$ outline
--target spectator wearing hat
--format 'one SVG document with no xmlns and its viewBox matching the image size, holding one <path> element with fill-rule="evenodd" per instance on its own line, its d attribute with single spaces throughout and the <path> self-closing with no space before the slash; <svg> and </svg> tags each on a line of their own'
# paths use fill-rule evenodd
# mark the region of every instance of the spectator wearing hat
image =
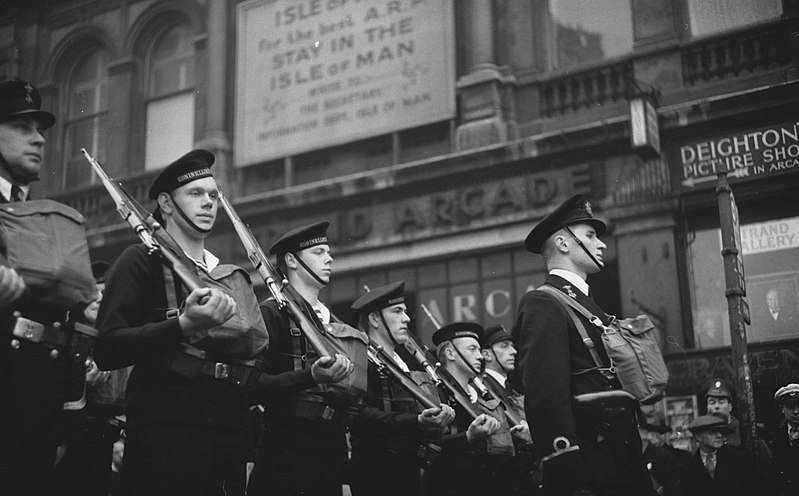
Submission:
<svg viewBox="0 0 799 496">
<path fill-rule="evenodd" d="M 351 374 L 356 365 L 343 355 L 319 357 L 297 326 L 272 298 L 262 303 L 262 312 L 270 334 L 270 347 L 262 354 L 265 370 L 270 374 L 299 376 L 302 380 L 277 389 L 260 399 L 265 407 L 261 436 L 258 442 L 256 459 L 247 490 L 249 495 L 341 495 L 345 484 L 348 461 L 347 431 L 357 410 L 357 405 L 361 398 L 344 394 L 338 395 L 325 385 L 341 382 Z M 331 250 L 327 236 L 329 222 L 321 221 L 285 232 L 269 249 L 269 253 L 276 256 L 276 265 L 283 272 L 289 285 L 301 296 L 304 314 L 326 330 L 354 340 L 365 339 L 360 331 L 341 323 L 319 299 L 319 292 L 330 283 L 333 270 Z M 361 370 L 366 371 L 365 355 Z"/>
<path fill-rule="evenodd" d="M 448 390 L 442 390 L 441 397 L 455 409 L 456 415 L 449 434 L 441 437 L 442 453 L 424 473 L 422 479 L 422 493 L 426 495 L 466 495 L 507 494 L 510 480 L 498 478 L 490 463 L 492 454 L 496 453 L 507 460 L 512 453 L 512 443 L 507 427 L 496 411 L 492 411 L 478 398 L 478 394 L 468 382 L 480 368 L 481 357 L 480 340 L 483 330 L 479 324 L 471 322 L 455 322 L 442 327 L 433 334 L 432 338 L 440 364 L 438 368 L 441 374 L 448 374 L 462 398 L 474 405 L 473 410 L 477 412 L 476 418 L 470 415 Z"/>
<path fill-rule="evenodd" d="M 0 419 L 0 475 L 4 487 L 14 493 L 33 495 L 43 494 L 51 480 L 58 445 L 63 434 L 63 403 L 75 399 L 69 392 L 83 389 L 84 365 L 72 361 L 67 353 L 53 353 L 59 350 L 12 336 L 14 312 L 18 311 L 23 317 L 48 326 L 55 322 L 66 323 L 68 312 L 73 310 L 42 304 L 25 295 L 28 289 L 22 276 L 4 260 L 0 267 L 0 329 L 3 339 L 0 349 L 0 382 L 3 388 L 0 394 L 4 402 Z M 55 115 L 41 109 L 41 95 L 31 83 L 18 80 L 0 81 L 0 204 L 30 200 L 30 185 L 39 179 L 45 159 L 45 131 L 55 123 Z"/>
<path fill-rule="evenodd" d="M 683 474 L 680 462 L 674 454 L 662 447 L 664 435 L 672 430 L 666 425 L 664 416 L 659 411 L 654 414 L 646 417 L 642 412 L 639 416 L 639 432 L 642 442 L 642 448 L 643 458 L 652 481 L 656 493 L 668 496 L 685 496 L 682 480 Z"/>
<path fill-rule="evenodd" d="M 772 484 L 774 496 L 786 496 L 799 494 L 799 384 L 792 383 L 778 389 L 774 396 L 775 401 L 781 409 L 784 418 L 777 430 L 772 441 L 772 456 L 769 479 Z"/>
<path fill-rule="evenodd" d="M 651 492 L 651 485 L 641 454 L 641 442 L 638 434 L 634 398 L 622 390 L 619 380 L 609 369 L 610 363 L 601 340 L 602 329 L 581 315 L 576 315 L 590 338 L 590 343 L 584 343 L 567 307 L 544 289 L 525 294 L 520 301 L 512 334 L 519 349 L 518 364 L 525 397 L 525 408 L 535 447 L 543 462 L 543 482 L 546 495 L 642 496 Z M 593 216 L 591 206 L 582 195 L 574 195 L 557 207 L 532 229 L 525 242 L 526 250 L 544 257 L 548 272 L 545 285 L 575 300 L 608 325 L 611 319 L 591 298 L 586 278 L 604 267 L 603 252 L 607 245 L 600 240 L 606 229 L 606 224 Z M 619 404 L 609 410 L 616 413 L 606 419 L 592 404 L 609 400 Z M 595 349 L 603 367 L 597 367 L 588 346 Z"/>
<path fill-rule="evenodd" d="M 243 367 L 221 353 L 210 360 L 211 354 L 189 345 L 193 337 L 222 325 L 239 312 L 234 298 L 217 287 L 202 287 L 188 291 L 180 283 L 180 279 L 141 243 L 126 248 L 109 272 L 97 320 L 100 336 L 95 347 L 95 359 L 103 370 L 133 366 L 126 388 L 126 440 L 122 477 L 128 492 L 133 495 L 216 494 L 243 494 L 245 481 L 245 452 L 252 436 L 247 391 L 235 380 L 239 374 L 220 374 L 219 370 L 239 370 Z M 219 192 L 211 171 L 215 156 L 207 150 L 193 150 L 168 165 L 154 180 L 149 191 L 149 198 L 157 201 L 157 215 L 198 276 L 210 274 L 219 264 L 219 260 L 205 248 L 205 241 L 216 223 Z M 250 285 L 241 291 L 253 291 Z"/>
<path fill-rule="evenodd" d="M 719 379 L 715 379 L 711 381 L 706 393 L 706 405 L 708 414 L 713 414 L 724 418 L 728 423 L 730 431 L 726 437 L 726 444 L 735 447 L 741 447 L 740 423 L 731 413 L 733 407 L 731 389 L 725 382 Z"/>
<path fill-rule="evenodd" d="M 354 421 L 350 439 L 352 450 L 351 462 L 352 478 L 351 489 L 354 496 L 386 495 L 411 496 L 420 494 L 420 470 L 430 459 L 430 452 L 438 447 L 429 445 L 455 417 L 455 411 L 448 405 L 443 403 L 437 408 L 422 408 L 414 398 L 391 374 L 382 372 L 370 361 L 368 373 L 368 389 L 363 406 Z M 411 320 L 407 313 L 404 280 L 370 290 L 351 305 L 358 315 L 358 328 L 367 334 L 375 346 L 379 346 L 385 354 L 390 359 L 432 398 L 438 398 L 437 390 L 426 373 L 410 369 L 397 352 L 409 338 L 409 325 Z"/>
<path fill-rule="evenodd" d="M 757 494 L 756 474 L 741 451 L 725 445 L 725 437 L 732 431 L 726 420 L 716 415 L 704 415 L 697 418 L 688 426 L 698 447 L 686 472 L 685 488 L 689 496 L 740 496 Z"/>
</svg>

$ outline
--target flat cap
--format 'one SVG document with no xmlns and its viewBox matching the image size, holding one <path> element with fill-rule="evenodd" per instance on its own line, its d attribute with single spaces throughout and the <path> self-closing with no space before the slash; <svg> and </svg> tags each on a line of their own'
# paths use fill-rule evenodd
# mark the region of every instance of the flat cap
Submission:
<svg viewBox="0 0 799 496">
<path fill-rule="evenodd" d="M 696 418 L 689 424 L 688 429 L 694 434 L 704 431 L 711 430 L 718 430 L 724 433 L 729 433 L 733 430 L 725 419 L 719 416 L 713 415 L 704 415 Z"/>
<path fill-rule="evenodd" d="M 485 328 L 481 342 L 481 348 L 489 348 L 495 344 L 504 341 L 513 341 L 512 336 L 508 334 L 502 325 L 493 325 Z"/>
<path fill-rule="evenodd" d="M 774 396 L 775 400 L 780 405 L 788 401 L 799 401 L 799 384 L 795 383 L 791 383 L 778 389 Z"/>
<path fill-rule="evenodd" d="M 41 110 L 41 98 L 40 94 L 36 88 L 28 82 L 17 80 L 7 80 L 0 83 L 0 122 L 6 122 L 13 119 L 26 119 L 31 118 L 39 121 L 43 129 L 47 129 L 53 126 L 55 122 L 55 117 L 52 113 Z"/>
<path fill-rule="evenodd" d="M 361 313 L 374 311 L 400 304 L 405 302 L 405 281 L 400 281 L 376 288 L 363 295 L 354 302 L 351 306 L 352 309 Z"/>
<path fill-rule="evenodd" d="M 602 220 L 594 218 L 590 203 L 581 195 L 577 194 L 569 198 L 538 222 L 528 235 L 525 241 L 525 249 L 533 253 L 540 254 L 544 242 L 553 234 L 565 226 L 580 223 L 587 223 L 593 226 L 598 236 L 603 235 L 606 229 L 606 224 Z"/>
<path fill-rule="evenodd" d="M 731 400 L 732 396 L 730 392 L 730 388 L 721 380 L 717 379 L 712 381 L 706 393 L 706 397 L 717 397 L 726 398 Z"/>
<path fill-rule="evenodd" d="M 432 335 L 432 342 L 437 348 L 441 343 L 462 337 L 470 337 L 480 342 L 484 330 L 480 324 L 472 322 L 455 322 L 450 324 L 443 326 Z"/>
<path fill-rule="evenodd" d="M 163 192 L 170 193 L 179 187 L 199 179 L 212 176 L 210 169 L 215 161 L 215 156 L 209 151 L 201 149 L 196 149 L 187 153 L 170 164 L 156 177 L 151 186 L 148 195 L 151 200 L 157 199 L 159 194 Z"/>
<path fill-rule="evenodd" d="M 269 253 L 277 255 L 282 255 L 288 253 L 292 253 L 322 244 L 328 244 L 328 239 L 326 233 L 329 226 L 329 221 L 321 221 L 311 224 L 293 229 L 282 235 L 269 249 Z"/>
</svg>

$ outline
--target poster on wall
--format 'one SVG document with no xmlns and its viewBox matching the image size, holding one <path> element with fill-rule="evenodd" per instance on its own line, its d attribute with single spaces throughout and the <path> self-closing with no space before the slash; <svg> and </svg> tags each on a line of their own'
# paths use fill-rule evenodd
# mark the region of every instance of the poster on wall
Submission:
<svg viewBox="0 0 799 496">
<path fill-rule="evenodd" d="M 455 114 L 455 58 L 453 5 L 451 0 L 256 0 L 239 4 L 237 28 L 235 165 L 243 166 L 452 118 Z"/>
</svg>

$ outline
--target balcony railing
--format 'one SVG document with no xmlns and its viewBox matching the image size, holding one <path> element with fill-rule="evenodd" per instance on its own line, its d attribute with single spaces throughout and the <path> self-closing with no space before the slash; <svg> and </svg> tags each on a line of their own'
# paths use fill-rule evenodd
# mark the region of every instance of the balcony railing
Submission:
<svg viewBox="0 0 799 496">
<path fill-rule="evenodd" d="M 547 117 L 567 112 L 577 111 L 583 108 L 589 108 L 624 99 L 629 93 L 633 72 L 632 60 L 627 60 L 620 63 L 571 74 L 541 82 L 541 105 L 542 113 Z"/>
<path fill-rule="evenodd" d="M 681 52 L 684 85 L 693 85 L 710 82 L 716 80 L 743 75 L 784 66 L 791 62 L 791 48 L 792 27 L 786 23 L 776 25 L 756 28 L 744 31 L 738 31 L 691 43 L 683 48 Z"/>
</svg>

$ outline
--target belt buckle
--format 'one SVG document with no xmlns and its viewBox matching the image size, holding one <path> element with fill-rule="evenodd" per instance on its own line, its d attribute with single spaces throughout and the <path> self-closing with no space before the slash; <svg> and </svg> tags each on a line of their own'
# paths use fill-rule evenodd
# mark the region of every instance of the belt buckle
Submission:
<svg viewBox="0 0 799 496">
<path fill-rule="evenodd" d="M 45 331 L 45 326 L 42 324 L 20 316 L 16 318 L 14 327 L 12 332 L 14 336 L 25 339 L 29 341 L 38 343 L 42 341 L 42 338 Z"/>
<path fill-rule="evenodd" d="M 331 420 L 334 418 L 336 411 L 334 408 L 329 405 L 325 405 L 325 407 L 321 415 L 321 418 L 325 420 Z"/>
<path fill-rule="evenodd" d="M 228 379 L 230 376 L 230 365 L 226 363 L 220 362 L 216 362 L 214 370 L 214 378 L 219 379 Z"/>
</svg>

